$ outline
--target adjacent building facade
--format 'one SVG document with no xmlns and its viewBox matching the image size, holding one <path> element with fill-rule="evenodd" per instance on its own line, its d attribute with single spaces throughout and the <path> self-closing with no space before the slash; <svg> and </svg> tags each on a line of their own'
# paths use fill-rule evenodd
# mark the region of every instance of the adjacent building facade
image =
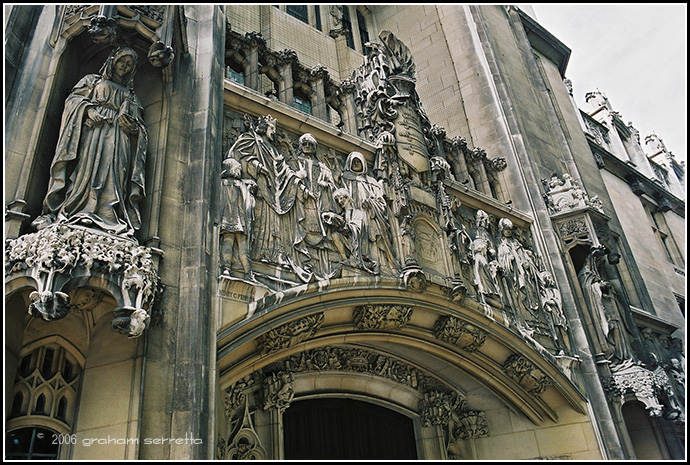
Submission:
<svg viewBox="0 0 690 465">
<path fill-rule="evenodd" d="M 519 7 L 494 5 L 29 5 L 5 7 L 5 458 L 116 459 L 591 459 L 683 459 L 685 448 L 685 170 L 656 134 L 641 137 L 599 90 L 587 95 L 588 109 L 577 109 L 565 76 L 570 50 Z"/>
</svg>

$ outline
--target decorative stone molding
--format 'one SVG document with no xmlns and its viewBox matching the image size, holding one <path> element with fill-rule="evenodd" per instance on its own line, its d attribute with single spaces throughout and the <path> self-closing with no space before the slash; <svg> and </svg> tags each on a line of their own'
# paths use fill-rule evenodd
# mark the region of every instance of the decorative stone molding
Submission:
<svg viewBox="0 0 690 465">
<path fill-rule="evenodd" d="M 560 177 L 554 172 L 549 180 L 544 179 L 540 180 L 547 190 L 543 197 L 551 214 L 559 213 L 575 209 L 590 207 L 598 211 L 603 213 L 603 206 L 599 198 L 595 196 L 590 199 L 587 193 L 579 186 L 578 182 L 567 173 L 565 173 Z"/>
<path fill-rule="evenodd" d="M 244 392 L 249 388 L 255 384 L 254 379 L 250 377 L 247 377 L 235 383 L 224 391 L 223 395 L 223 399 L 226 417 L 230 417 L 234 411 L 246 403 L 247 398 Z"/>
<path fill-rule="evenodd" d="M 354 308 L 353 317 L 355 325 L 358 329 L 372 330 L 389 329 L 399 329 L 409 322 L 413 308 L 412 306 L 394 305 L 365 305 Z"/>
<path fill-rule="evenodd" d="M 454 430 L 454 436 L 461 439 L 473 439 L 488 436 L 489 432 L 487 423 L 484 412 L 476 410 L 467 410 L 459 414 L 458 423 Z"/>
<path fill-rule="evenodd" d="M 232 439 L 228 438 L 227 444 L 221 436 L 216 445 L 216 455 L 219 460 L 262 460 L 266 459 L 266 452 L 261 443 L 260 439 L 252 422 L 247 402 L 245 408 L 241 426 Z"/>
<path fill-rule="evenodd" d="M 274 408 L 281 414 L 289 407 L 294 397 L 294 390 L 293 386 L 294 378 L 292 373 L 287 371 L 281 371 L 277 373 L 271 373 L 264 381 L 264 410 Z"/>
<path fill-rule="evenodd" d="M 416 368 L 398 359 L 361 349 L 344 348 L 327 346 L 302 352 L 287 358 L 277 364 L 278 369 L 297 373 L 315 371 L 342 371 L 375 375 L 383 377 L 417 390 L 444 390 L 444 385 L 439 380 L 426 375 Z"/>
<path fill-rule="evenodd" d="M 146 327 L 153 302 L 159 290 L 159 279 L 152 258 L 152 249 L 140 246 L 134 241 L 80 227 L 56 223 L 36 232 L 6 241 L 5 258 L 5 268 L 8 275 L 23 273 L 32 277 L 38 285 L 38 290 L 30 295 L 31 300 L 30 313 L 47 321 L 63 318 L 69 310 L 69 297 L 61 287 L 74 275 L 109 276 L 109 281 L 117 283 L 119 298 L 112 329 L 134 337 L 140 336 Z"/>
<path fill-rule="evenodd" d="M 503 364 L 503 369 L 505 374 L 516 382 L 528 392 L 533 395 L 537 395 L 543 393 L 547 387 L 554 384 L 543 372 L 536 368 L 523 356 L 519 354 L 512 354 Z"/>
<path fill-rule="evenodd" d="M 611 376 L 602 380 L 605 392 L 610 402 L 623 403 L 626 397 L 631 395 L 644 404 L 649 415 L 653 417 L 663 416 L 668 419 L 684 421 L 684 416 L 682 409 L 675 396 L 668 377 L 663 369 L 658 366 L 656 370 L 651 371 L 638 364 L 630 364 L 613 372 Z M 662 402 L 660 397 L 665 397 L 666 403 Z"/>
<path fill-rule="evenodd" d="M 451 316 L 443 316 L 439 318 L 434 326 L 434 333 L 437 339 L 453 344 L 468 352 L 476 352 L 485 342 L 487 337 L 487 333 L 475 327 L 469 323 Z"/>
<path fill-rule="evenodd" d="M 295 345 L 311 338 L 318 330 L 324 319 L 324 312 L 315 314 L 292 321 L 270 331 L 256 338 L 256 343 L 259 350 L 263 355 L 269 354 Z"/>
<path fill-rule="evenodd" d="M 451 397 L 449 393 L 435 391 L 426 392 L 423 399 L 419 402 L 419 408 L 422 425 L 426 427 L 431 426 L 447 425 L 451 419 L 453 408 Z"/>
</svg>

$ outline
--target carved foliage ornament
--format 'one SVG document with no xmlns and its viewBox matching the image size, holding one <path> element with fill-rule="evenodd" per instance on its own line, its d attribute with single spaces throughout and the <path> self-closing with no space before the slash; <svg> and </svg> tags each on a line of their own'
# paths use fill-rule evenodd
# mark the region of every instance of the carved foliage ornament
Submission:
<svg viewBox="0 0 690 465">
<path fill-rule="evenodd" d="M 483 345 L 487 337 L 487 333 L 473 326 L 469 323 L 451 316 L 442 316 L 437 321 L 434 327 L 434 332 L 437 339 L 453 344 L 468 352 L 475 352 Z"/>
<path fill-rule="evenodd" d="M 158 277 L 152 260 L 151 249 L 111 235 L 96 233 L 80 227 L 54 224 L 39 231 L 6 241 L 5 256 L 6 273 L 25 272 L 35 279 L 40 289 L 32 294 L 31 313 L 47 321 L 65 317 L 68 311 L 69 297 L 59 290 L 56 280 L 58 276 L 67 277 L 78 271 L 82 273 L 100 273 L 108 275 L 119 285 L 122 296 L 121 306 L 115 310 L 116 317 L 113 321 L 113 329 L 133 337 L 141 335 L 146 326 L 150 308 L 158 291 Z"/>
<path fill-rule="evenodd" d="M 256 343 L 260 352 L 265 355 L 283 349 L 287 348 L 311 338 L 318 330 L 324 319 L 324 314 L 322 312 L 302 318 L 290 322 L 276 328 L 256 338 Z"/>
<path fill-rule="evenodd" d="M 356 307 L 353 313 L 353 317 L 356 327 L 359 329 L 371 330 L 376 329 L 400 329 L 409 321 L 412 313 L 413 307 L 400 305 L 366 305 Z"/>
<path fill-rule="evenodd" d="M 295 373 L 313 371 L 345 371 L 370 374 L 383 377 L 417 390 L 443 390 L 443 384 L 436 379 L 426 375 L 414 367 L 402 361 L 383 355 L 360 349 L 333 347 L 324 347 L 306 351 L 292 356 L 284 360 L 281 365 L 283 370 Z"/>
<path fill-rule="evenodd" d="M 531 394 L 536 395 L 543 393 L 552 382 L 545 374 L 531 364 L 524 356 L 517 354 L 513 354 L 504 362 L 503 367 L 504 373 L 516 382 Z"/>
</svg>

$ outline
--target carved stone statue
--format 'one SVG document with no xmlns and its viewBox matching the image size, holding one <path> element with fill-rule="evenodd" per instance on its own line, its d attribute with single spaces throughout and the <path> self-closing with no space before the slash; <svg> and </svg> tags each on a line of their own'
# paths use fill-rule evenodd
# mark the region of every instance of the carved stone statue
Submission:
<svg viewBox="0 0 690 465">
<path fill-rule="evenodd" d="M 364 229 L 365 233 L 361 238 L 360 245 L 363 256 L 367 257 L 376 265 L 372 272 L 384 272 L 388 274 L 396 274 L 399 267 L 390 238 L 390 226 L 387 207 L 381 182 L 368 175 L 366 160 L 360 152 L 351 152 L 346 160 L 342 177 L 342 181 L 352 196 L 355 208 L 360 209 L 365 213 Z"/>
<path fill-rule="evenodd" d="M 255 199 L 253 195 L 256 189 L 256 183 L 250 179 L 241 179 L 241 163 L 233 158 L 227 158 L 222 162 L 223 168 L 221 175 L 221 197 L 222 213 L 220 227 L 220 248 L 222 273 L 226 276 L 232 275 L 232 260 L 235 255 L 242 266 L 245 279 L 253 280 L 253 275 L 249 258 L 249 246 L 254 218 Z"/>
<path fill-rule="evenodd" d="M 324 222 L 330 227 L 331 231 L 330 235 L 332 242 L 339 254 L 342 262 L 347 264 L 352 267 L 374 272 L 374 264 L 368 258 L 362 255 L 361 240 L 362 233 L 365 227 L 366 215 L 363 210 L 355 207 L 352 197 L 347 189 L 343 188 L 339 188 L 334 193 L 334 198 L 343 210 L 343 214 L 340 215 L 334 212 L 326 212 L 322 213 Z"/>
<path fill-rule="evenodd" d="M 333 193 L 336 187 L 332 172 L 328 166 L 316 158 L 317 142 L 312 134 L 306 133 L 299 138 L 298 159 L 299 169 L 298 174 L 302 179 L 297 195 L 299 200 L 296 204 L 297 228 L 294 246 L 300 262 L 305 268 L 313 269 L 316 273 L 326 276 L 331 272 L 328 258 L 327 235 L 321 213 L 334 210 Z"/>
<path fill-rule="evenodd" d="M 506 282 L 506 292 L 518 329 L 529 333 L 533 331 L 527 320 L 538 320 L 539 298 L 538 269 L 531 256 L 514 234 L 514 227 L 512 221 L 503 217 L 499 222 L 499 229 L 500 237 L 498 246 L 497 260 Z"/>
<path fill-rule="evenodd" d="M 552 275 L 547 271 L 543 271 L 539 273 L 541 302 L 545 315 L 545 319 L 555 343 L 556 349 L 559 355 L 564 355 L 568 349 L 566 344 L 568 323 L 562 308 L 562 298 Z"/>
<path fill-rule="evenodd" d="M 295 224 L 293 207 L 297 198 L 298 185 L 301 181 L 296 171 L 291 168 L 284 157 L 275 146 L 276 120 L 269 115 L 260 118 L 255 128 L 250 122 L 247 132 L 241 134 L 228 152 L 228 156 L 239 161 L 242 166 L 242 176 L 252 178 L 257 183 L 254 232 L 250 247 L 250 258 L 274 264 L 289 266 L 292 261 L 292 250 Z"/>
<path fill-rule="evenodd" d="M 595 329 L 598 332 L 604 354 L 614 365 L 620 365 L 626 362 L 632 362 L 635 358 L 630 347 L 627 337 L 627 330 L 610 283 L 602 279 L 599 271 L 599 267 L 607 250 L 603 246 L 592 248 L 578 274 L 578 279 L 591 313 Z"/>
<path fill-rule="evenodd" d="M 475 236 L 470 245 L 470 250 L 473 257 L 474 284 L 477 292 L 477 299 L 482 303 L 486 305 L 486 297 L 500 298 L 501 294 L 499 284 L 491 270 L 490 263 L 494 260 L 495 250 L 488 230 L 489 226 L 489 217 L 487 213 L 482 210 L 477 210 L 475 220 Z"/>
<path fill-rule="evenodd" d="M 145 194 L 145 166 L 148 143 L 148 132 L 144 123 L 142 106 L 133 89 L 133 81 L 138 63 L 138 55 L 132 48 L 121 46 L 112 52 L 98 74 L 89 74 L 82 78 L 71 91 L 66 100 L 55 155 L 50 168 L 50 180 L 43 206 L 43 214 L 32 223 L 35 228 L 41 229 L 56 221 L 93 227 L 117 235 L 132 237 L 141 224 L 139 201 Z"/>
</svg>

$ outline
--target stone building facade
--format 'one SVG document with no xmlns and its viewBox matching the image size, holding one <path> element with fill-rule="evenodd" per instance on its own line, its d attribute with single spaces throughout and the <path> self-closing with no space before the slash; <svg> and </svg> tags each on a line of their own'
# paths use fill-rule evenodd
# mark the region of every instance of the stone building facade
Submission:
<svg viewBox="0 0 690 465">
<path fill-rule="evenodd" d="M 7 458 L 113 459 L 611 459 L 682 459 L 685 455 L 685 170 L 655 133 L 643 139 L 599 91 L 587 95 L 589 109 L 577 109 L 565 78 L 570 50 L 518 7 L 493 5 L 38 5 L 5 7 L 5 429 Z"/>
</svg>

